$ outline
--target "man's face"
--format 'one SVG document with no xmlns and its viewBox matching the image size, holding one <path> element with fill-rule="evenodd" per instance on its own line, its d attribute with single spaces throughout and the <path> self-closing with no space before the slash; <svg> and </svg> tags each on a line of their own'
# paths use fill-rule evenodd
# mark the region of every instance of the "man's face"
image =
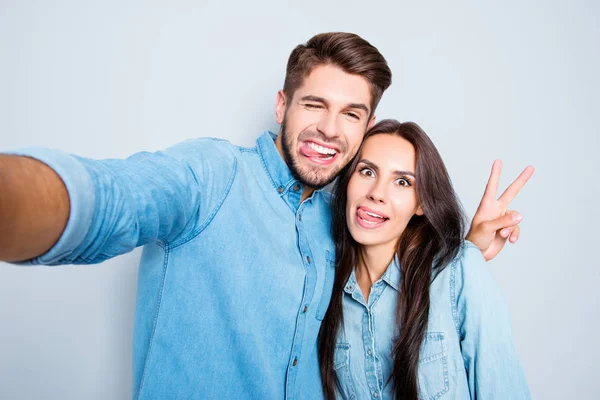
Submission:
<svg viewBox="0 0 600 400">
<path fill-rule="evenodd" d="M 277 140 L 277 146 L 293 175 L 305 185 L 312 188 L 320 188 L 331 182 L 356 153 L 367 129 L 371 127 L 375 120 L 374 116 L 370 116 L 371 91 L 367 80 L 361 76 L 348 74 L 338 67 L 327 65 L 323 65 L 314 68 L 304 80 L 303 85 L 296 90 L 292 99 L 286 99 L 281 90 L 278 95 L 276 112 L 277 122 L 281 124 L 281 130 Z"/>
</svg>

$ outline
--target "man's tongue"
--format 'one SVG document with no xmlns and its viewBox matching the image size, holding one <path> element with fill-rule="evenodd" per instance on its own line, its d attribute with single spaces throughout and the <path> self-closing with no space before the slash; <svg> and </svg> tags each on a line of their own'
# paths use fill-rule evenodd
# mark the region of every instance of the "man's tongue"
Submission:
<svg viewBox="0 0 600 400">
<path fill-rule="evenodd" d="M 300 150 L 304 156 L 311 158 L 328 158 L 332 156 L 328 154 L 324 154 L 320 153 L 312 148 L 306 144 L 304 144 L 300 149 Z"/>
<path fill-rule="evenodd" d="M 362 209 L 358 209 L 357 213 L 360 218 L 369 222 L 378 223 L 384 222 L 385 220 L 386 219 L 370 216 L 372 215 L 367 214 L 367 212 Z"/>
</svg>

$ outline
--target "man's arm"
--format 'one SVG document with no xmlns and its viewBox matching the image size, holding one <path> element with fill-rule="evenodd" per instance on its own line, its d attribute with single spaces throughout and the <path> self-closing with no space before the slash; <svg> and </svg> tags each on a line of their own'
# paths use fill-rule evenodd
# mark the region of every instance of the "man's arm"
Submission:
<svg viewBox="0 0 600 400">
<path fill-rule="evenodd" d="M 233 148 L 228 142 L 211 139 L 195 139 L 155 153 L 141 152 L 124 159 L 93 160 L 43 148 L 28 149 L 15 153 L 33 158 L 49 166 L 54 172 L 41 173 L 37 170 L 24 171 L 0 168 L 1 180 L 12 186 L 8 194 L 3 194 L 0 201 L 3 211 L 0 218 L 2 237 L 0 259 L 47 265 L 97 263 L 128 252 L 139 246 L 160 241 L 173 247 L 199 233 L 199 228 L 206 225 L 225 195 L 234 176 L 236 163 Z M 48 183 L 57 181 L 60 189 Z"/>
<path fill-rule="evenodd" d="M 52 168 L 37 160 L 26 157 L 0 154 L 0 260 L 7 261 L 23 261 L 42 255 L 55 244 L 66 226 L 69 216 L 70 205 L 68 192 L 62 180 Z"/>
<path fill-rule="evenodd" d="M 467 375 L 471 398 L 483 399 L 514 400 L 529 400 L 531 397 L 525 375 L 514 344 L 509 308 L 500 289 L 494 280 L 481 254 L 473 247 L 466 245 L 457 263 L 452 266 L 453 282 L 451 291 L 453 315 L 460 338 L 461 350 Z"/>
</svg>

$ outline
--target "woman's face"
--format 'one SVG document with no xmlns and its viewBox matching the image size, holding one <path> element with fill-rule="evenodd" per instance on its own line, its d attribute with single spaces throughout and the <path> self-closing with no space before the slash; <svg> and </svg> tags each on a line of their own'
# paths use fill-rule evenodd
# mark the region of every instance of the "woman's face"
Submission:
<svg viewBox="0 0 600 400">
<path fill-rule="evenodd" d="M 393 251 L 399 238 L 413 215 L 422 215 L 422 211 L 418 204 L 415 186 L 416 155 L 413 145 L 401 137 L 389 134 L 376 134 L 366 140 L 359 157 L 359 162 L 348 183 L 346 211 L 348 228 L 355 241 L 364 246 L 377 246 L 388 248 Z"/>
</svg>

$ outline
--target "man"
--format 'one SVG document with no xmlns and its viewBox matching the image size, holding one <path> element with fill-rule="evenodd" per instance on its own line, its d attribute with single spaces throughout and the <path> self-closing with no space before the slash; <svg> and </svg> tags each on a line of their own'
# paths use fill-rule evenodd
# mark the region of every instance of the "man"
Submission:
<svg viewBox="0 0 600 400">
<path fill-rule="evenodd" d="M 317 35 L 294 50 L 289 58 L 284 88 L 278 95 L 276 115 L 281 127 L 278 137 L 266 131 L 251 149 L 234 146 L 223 140 L 206 138 L 187 141 L 160 153 L 139 153 L 125 160 L 91 160 L 44 149 L 32 149 L 0 157 L 0 226 L 5 227 L 0 240 L 0 259 L 15 262 L 26 260 L 31 264 L 76 264 L 97 263 L 145 244 L 139 271 L 134 341 L 133 398 L 202 398 L 302 399 L 322 397 L 317 354 L 317 337 L 332 291 L 335 256 L 330 233 L 329 194 L 322 190 L 354 156 L 367 129 L 374 124 L 376 107 L 392 76 L 383 55 L 360 37 L 342 32 Z M 509 235 L 515 241 L 519 229 L 506 209 L 508 200 L 497 202 L 492 194 L 500 170 L 496 167 L 469 236 L 490 259 L 496 255 Z M 522 176 L 511 186 L 513 197 L 527 179 Z M 494 233 L 507 226 L 510 232 L 503 237 Z"/>
</svg>

